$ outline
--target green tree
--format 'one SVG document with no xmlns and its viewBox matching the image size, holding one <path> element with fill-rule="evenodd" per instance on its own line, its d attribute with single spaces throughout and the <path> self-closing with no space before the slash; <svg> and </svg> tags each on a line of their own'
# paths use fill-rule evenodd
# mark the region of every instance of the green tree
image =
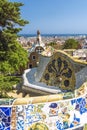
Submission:
<svg viewBox="0 0 87 130">
<path fill-rule="evenodd" d="M 0 92 L 4 91 L 5 93 L 7 90 L 11 90 L 12 86 L 11 82 L 13 79 L 12 79 L 10 75 L 9 77 L 6 75 L 10 74 L 15 73 L 20 71 L 20 68 L 25 68 L 27 64 L 28 58 L 28 57 L 27 50 L 26 52 L 18 42 L 18 39 L 17 41 L 19 31 L 23 29 L 22 28 L 24 25 L 29 23 L 29 22 L 21 18 L 21 16 L 20 7 L 24 5 L 21 3 L 15 2 L 11 2 L 8 0 L 0 0 Z M 11 78 L 11 81 L 10 80 Z"/>
<path fill-rule="evenodd" d="M 19 28 L 21 27 L 28 23 L 28 21 L 24 20 L 21 18 L 20 7 L 24 5 L 21 3 L 14 2 L 10 2 L 7 0 L 0 0 L 0 72 L 12 73 L 19 70 L 22 66 L 22 68 L 25 67 L 28 59 L 27 58 L 27 52 L 23 49 L 21 45 L 20 46 L 17 40 L 18 36 L 18 34 L 17 36 L 18 32 L 23 28 Z"/>
<path fill-rule="evenodd" d="M 17 84 L 22 80 L 18 77 L 14 76 L 6 76 L 2 74 L 0 74 L 0 99 L 2 97 L 6 97 L 4 98 L 8 97 L 8 96 L 7 92 L 11 91 L 13 86 L 13 85 Z"/>
<path fill-rule="evenodd" d="M 66 40 L 63 48 L 66 49 L 77 49 L 79 44 L 79 42 L 77 40 L 73 39 L 69 39 L 67 40 Z"/>
<path fill-rule="evenodd" d="M 54 47 L 53 46 L 57 45 L 56 42 L 51 42 L 47 45 Z"/>
</svg>

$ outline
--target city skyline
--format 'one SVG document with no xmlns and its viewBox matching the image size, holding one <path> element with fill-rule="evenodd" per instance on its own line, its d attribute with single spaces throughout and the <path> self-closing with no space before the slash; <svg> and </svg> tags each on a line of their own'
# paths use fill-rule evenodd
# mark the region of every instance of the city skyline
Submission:
<svg viewBox="0 0 87 130">
<path fill-rule="evenodd" d="M 63 0 L 31 0 L 33 1 L 25 0 L 11 0 L 9 1 L 16 2 L 21 2 L 25 4 L 23 5 L 25 6 L 21 7 L 21 15 L 24 19 L 29 21 L 30 23 L 24 27 L 23 26 L 23 30 L 19 33 L 26 34 L 35 34 L 38 29 L 40 30 L 42 34 L 46 33 L 47 34 L 53 34 L 51 33 L 60 34 L 82 34 L 87 33 L 87 16 L 86 18 L 87 10 L 86 6 L 87 4 L 87 0 L 65 0 L 67 1 Z"/>
</svg>

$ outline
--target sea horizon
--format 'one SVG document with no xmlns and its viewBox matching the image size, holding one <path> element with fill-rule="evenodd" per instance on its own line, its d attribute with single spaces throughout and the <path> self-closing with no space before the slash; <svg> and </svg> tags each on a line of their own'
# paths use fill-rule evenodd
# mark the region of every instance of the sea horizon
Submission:
<svg viewBox="0 0 87 130">
<path fill-rule="evenodd" d="M 71 37 L 69 36 L 74 37 L 79 37 L 77 36 L 82 37 L 87 36 L 87 34 L 85 33 L 79 34 L 81 33 L 77 34 L 79 33 L 74 34 L 76 33 L 67 33 L 61 34 L 57 33 L 59 34 L 52 33 L 54 34 L 50 33 L 50 34 L 45 33 L 40 35 L 43 37 Z M 38 35 L 36 34 L 31 34 L 21 33 L 23 34 L 18 34 L 19 36 L 28 37 L 36 37 Z"/>
</svg>

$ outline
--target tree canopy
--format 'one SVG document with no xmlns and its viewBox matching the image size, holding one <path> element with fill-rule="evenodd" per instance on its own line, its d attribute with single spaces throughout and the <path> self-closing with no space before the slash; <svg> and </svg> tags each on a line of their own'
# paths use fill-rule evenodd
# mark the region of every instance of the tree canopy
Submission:
<svg viewBox="0 0 87 130">
<path fill-rule="evenodd" d="M 4 72 L 9 73 L 9 72 L 11 73 L 17 71 L 22 67 L 25 67 L 27 62 L 27 52 L 23 49 L 21 45 L 20 46 L 17 40 L 18 36 L 18 34 L 17 36 L 18 32 L 23 28 L 19 28 L 21 27 L 28 23 L 28 21 L 24 20 L 21 18 L 20 7 L 24 5 L 22 3 L 14 2 L 10 2 L 7 0 L 0 0 L 0 72 Z"/>
<path fill-rule="evenodd" d="M 28 58 L 27 50 L 26 52 L 18 42 L 18 39 L 17 41 L 19 31 L 21 30 L 24 25 L 29 23 L 29 22 L 21 18 L 21 14 L 20 7 L 24 5 L 21 3 L 15 2 L 11 2 L 8 0 L 0 0 L 0 80 L 0 92 L 9 90 L 11 86 L 11 81 L 10 83 L 9 77 L 5 77 L 9 74 L 12 74 L 18 72 L 21 68 L 25 68 L 27 64 Z"/>
<path fill-rule="evenodd" d="M 62 48 L 67 49 L 77 49 L 79 44 L 79 42 L 77 40 L 73 39 L 67 39 L 65 42 L 64 47 Z"/>
</svg>

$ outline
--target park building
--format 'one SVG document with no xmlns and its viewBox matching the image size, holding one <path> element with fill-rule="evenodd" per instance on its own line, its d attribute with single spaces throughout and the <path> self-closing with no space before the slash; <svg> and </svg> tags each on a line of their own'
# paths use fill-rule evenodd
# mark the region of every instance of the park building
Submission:
<svg viewBox="0 0 87 130">
<path fill-rule="evenodd" d="M 37 32 L 37 34 L 36 41 L 31 45 L 33 46 L 29 49 L 28 53 L 29 51 L 29 56 L 28 57 L 29 61 L 28 64 L 28 68 L 32 68 L 36 67 L 39 61 L 39 56 L 45 49 L 45 45 L 42 41 L 39 29 Z"/>
</svg>

